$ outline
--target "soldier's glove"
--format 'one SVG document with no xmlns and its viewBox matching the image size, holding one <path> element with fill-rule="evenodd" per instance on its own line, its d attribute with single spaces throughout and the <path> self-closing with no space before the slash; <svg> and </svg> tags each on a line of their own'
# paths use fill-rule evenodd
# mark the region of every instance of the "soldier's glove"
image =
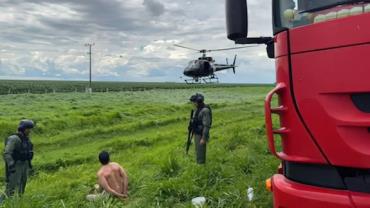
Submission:
<svg viewBox="0 0 370 208">
<path fill-rule="evenodd" d="M 13 165 L 9 165 L 8 168 L 9 173 L 15 173 L 16 172 L 15 165 L 14 163 Z"/>
<path fill-rule="evenodd" d="M 27 156 L 28 158 L 27 159 L 31 161 L 32 160 L 34 155 L 33 151 L 30 151 Z"/>
</svg>

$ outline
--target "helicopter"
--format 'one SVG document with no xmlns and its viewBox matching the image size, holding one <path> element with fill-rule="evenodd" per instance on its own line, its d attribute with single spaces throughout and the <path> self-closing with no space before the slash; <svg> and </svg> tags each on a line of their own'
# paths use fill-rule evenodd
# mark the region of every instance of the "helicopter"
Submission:
<svg viewBox="0 0 370 208">
<path fill-rule="evenodd" d="M 235 69 L 237 66 L 235 65 L 236 61 L 237 55 L 234 56 L 233 64 L 228 64 L 228 60 L 226 57 L 226 64 L 216 64 L 214 58 L 207 56 L 207 53 L 211 52 L 229 50 L 239 49 L 248 47 L 252 47 L 254 46 L 235 47 L 231 48 L 217 49 L 210 50 L 206 49 L 201 49 L 201 50 L 188 47 L 176 44 L 174 46 L 191 50 L 196 51 L 202 54 L 202 56 L 195 60 L 190 61 L 186 67 L 183 72 L 184 75 L 192 78 L 183 80 L 188 84 L 205 83 L 210 83 L 219 82 L 219 80 L 215 73 L 216 72 L 229 69 L 232 69 L 235 75 Z"/>
</svg>

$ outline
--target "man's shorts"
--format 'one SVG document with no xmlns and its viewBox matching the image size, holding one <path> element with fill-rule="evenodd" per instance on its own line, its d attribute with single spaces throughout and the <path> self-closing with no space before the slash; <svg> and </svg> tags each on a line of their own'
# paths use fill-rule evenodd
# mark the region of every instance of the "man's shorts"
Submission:
<svg viewBox="0 0 370 208">
<path fill-rule="evenodd" d="M 96 201 L 105 200 L 109 198 L 110 194 L 108 193 L 104 190 L 97 184 L 93 187 L 95 188 L 86 196 L 86 200 L 93 202 Z"/>
</svg>

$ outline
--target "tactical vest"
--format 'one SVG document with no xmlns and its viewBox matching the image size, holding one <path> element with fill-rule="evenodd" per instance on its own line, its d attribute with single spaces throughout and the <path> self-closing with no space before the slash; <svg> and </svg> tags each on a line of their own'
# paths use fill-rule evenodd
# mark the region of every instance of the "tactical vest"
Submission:
<svg viewBox="0 0 370 208">
<path fill-rule="evenodd" d="M 202 134 L 204 126 L 203 127 L 203 123 L 201 119 L 199 119 L 199 114 L 204 108 L 208 108 L 210 113 L 210 126 L 212 126 L 212 111 L 209 105 L 204 105 L 202 108 L 198 108 L 193 118 L 192 125 L 192 129 L 195 134 Z"/>
<path fill-rule="evenodd" d="M 18 134 L 14 135 L 18 137 L 19 137 L 21 141 L 20 146 L 17 148 L 15 148 L 12 154 L 12 158 L 16 161 L 31 161 L 33 158 L 33 145 L 31 141 L 25 136 Z M 7 140 L 6 142 L 8 142 Z"/>
</svg>

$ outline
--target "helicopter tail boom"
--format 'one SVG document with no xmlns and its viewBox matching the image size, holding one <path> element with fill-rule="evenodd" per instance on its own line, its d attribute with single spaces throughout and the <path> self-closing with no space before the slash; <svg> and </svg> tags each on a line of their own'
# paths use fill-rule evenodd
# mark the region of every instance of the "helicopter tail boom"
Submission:
<svg viewBox="0 0 370 208">
<path fill-rule="evenodd" d="M 216 70 L 214 71 L 220 71 L 228 69 L 233 69 L 233 73 L 235 74 L 236 73 L 235 68 L 238 67 L 234 64 L 236 64 L 236 60 L 237 56 L 236 54 L 233 61 L 233 64 L 232 65 L 228 64 L 228 61 L 226 58 L 226 62 L 227 64 L 215 64 Z"/>
</svg>

